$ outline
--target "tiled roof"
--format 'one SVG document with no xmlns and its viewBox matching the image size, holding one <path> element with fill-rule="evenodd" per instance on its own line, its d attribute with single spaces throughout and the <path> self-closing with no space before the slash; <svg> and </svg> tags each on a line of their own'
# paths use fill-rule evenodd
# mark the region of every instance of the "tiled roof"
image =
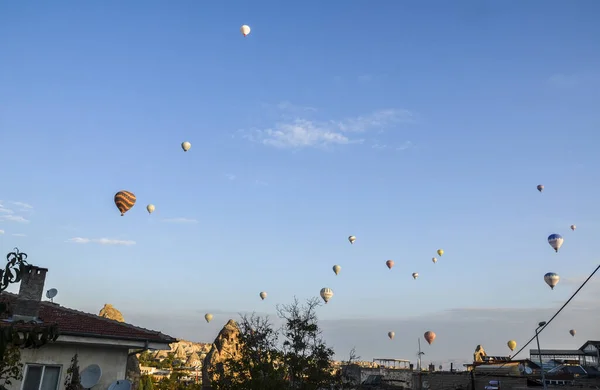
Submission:
<svg viewBox="0 0 600 390">
<path fill-rule="evenodd" d="M 76 310 L 64 307 L 54 303 L 43 301 L 40 304 L 39 319 L 46 323 L 57 323 L 60 335 L 84 336 L 102 338 L 110 338 L 126 340 L 172 343 L 176 341 L 176 339 L 160 332 L 147 329 Z M 17 295 L 4 292 L 0 296 L 0 300 L 5 301 L 14 306 Z"/>
</svg>

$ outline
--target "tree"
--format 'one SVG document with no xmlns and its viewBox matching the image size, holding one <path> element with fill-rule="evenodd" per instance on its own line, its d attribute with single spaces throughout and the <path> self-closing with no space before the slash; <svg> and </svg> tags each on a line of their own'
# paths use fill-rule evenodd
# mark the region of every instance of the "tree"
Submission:
<svg viewBox="0 0 600 390">
<path fill-rule="evenodd" d="M 291 305 L 277 306 L 278 316 L 283 322 L 282 328 L 276 331 L 268 318 L 254 315 L 243 316 L 239 325 L 239 349 L 235 355 L 227 356 L 214 367 L 210 368 L 213 379 L 211 385 L 214 390 L 283 390 L 287 389 L 302 390 L 317 390 L 338 383 L 332 369 L 333 350 L 327 347 L 321 337 L 316 311 L 320 303 L 317 299 L 310 299 L 303 305 L 296 298 Z M 279 342 L 280 336 L 284 342 Z"/>
<path fill-rule="evenodd" d="M 20 360 L 21 356 L 20 349 L 18 346 L 12 345 L 5 348 L 3 356 L 0 356 L 0 390 L 5 390 L 12 385 L 12 381 L 15 380 L 20 381 L 23 376 L 23 365 Z"/>
<path fill-rule="evenodd" d="M 138 390 L 154 390 L 154 385 L 152 379 L 149 375 L 142 375 L 140 379 L 140 384 Z"/>
<path fill-rule="evenodd" d="M 65 390 L 81 390 L 82 388 L 80 381 L 80 375 L 78 361 L 78 354 L 76 353 L 71 360 L 71 364 L 67 371 L 67 375 L 65 381 Z"/>
</svg>

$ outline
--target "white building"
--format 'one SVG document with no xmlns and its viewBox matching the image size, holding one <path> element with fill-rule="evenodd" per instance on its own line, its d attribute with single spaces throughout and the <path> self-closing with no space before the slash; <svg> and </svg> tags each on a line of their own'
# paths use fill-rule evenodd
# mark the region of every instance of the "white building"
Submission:
<svg viewBox="0 0 600 390">
<path fill-rule="evenodd" d="M 141 328 L 61 306 L 47 301 L 41 301 L 47 269 L 30 266 L 29 273 L 23 276 L 18 295 L 3 292 L 0 296 L 0 300 L 9 303 L 9 315 L 0 322 L 0 326 L 14 320 L 24 320 L 33 324 L 57 324 L 59 331 L 58 339 L 37 349 L 22 349 L 21 360 L 24 365 L 22 382 L 14 381 L 8 390 L 61 390 L 65 388 L 64 384 L 72 357 L 77 353 L 80 371 L 92 364 L 98 364 L 102 371 L 100 380 L 93 390 L 106 390 L 113 381 L 125 379 L 128 356 L 144 350 L 170 350 L 169 344 L 177 340 L 159 332 Z"/>
</svg>

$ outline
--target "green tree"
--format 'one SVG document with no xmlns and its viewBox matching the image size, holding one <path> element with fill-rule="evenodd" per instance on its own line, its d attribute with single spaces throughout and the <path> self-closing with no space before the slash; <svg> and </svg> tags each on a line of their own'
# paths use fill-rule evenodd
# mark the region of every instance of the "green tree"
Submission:
<svg viewBox="0 0 600 390">
<path fill-rule="evenodd" d="M 80 381 L 80 374 L 78 362 L 78 354 L 75 354 L 71 360 L 71 364 L 67 371 L 67 375 L 65 381 L 65 390 L 81 390 L 82 388 Z"/>
<path fill-rule="evenodd" d="M 142 375 L 140 379 L 140 384 L 138 390 L 154 390 L 154 384 L 151 377 L 148 375 Z"/>
<path fill-rule="evenodd" d="M 23 365 L 20 360 L 21 356 L 21 351 L 19 347 L 14 345 L 8 345 L 4 351 L 3 356 L 0 356 L 0 390 L 5 390 L 12 385 L 12 380 L 22 380 L 23 376 Z"/>
<path fill-rule="evenodd" d="M 210 369 L 213 379 L 211 386 L 216 390 L 283 390 L 287 389 L 302 390 L 316 390 L 338 384 L 339 380 L 332 372 L 332 360 L 334 353 L 322 340 L 315 309 L 321 304 L 317 299 L 310 299 L 303 305 L 296 298 L 291 305 L 278 306 L 278 316 L 283 322 L 283 327 L 276 331 L 269 319 L 256 316 L 242 316 L 239 326 L 239 352 L 234 356 L 227 356 L 220 364 Z"/>
</svg>

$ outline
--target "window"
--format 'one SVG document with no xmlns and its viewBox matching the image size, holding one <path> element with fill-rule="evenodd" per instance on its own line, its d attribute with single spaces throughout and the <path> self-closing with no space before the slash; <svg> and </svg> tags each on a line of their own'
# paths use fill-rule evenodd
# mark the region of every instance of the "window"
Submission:
<svg viewBox="0 0 600 390">
<path fill-rule="evenodd" d="M 22 390 L 57 390 L 59 382 L 61 367 L 59 366 L 47 365 L 27 364 L 24 377 Z"/>
</svg>

